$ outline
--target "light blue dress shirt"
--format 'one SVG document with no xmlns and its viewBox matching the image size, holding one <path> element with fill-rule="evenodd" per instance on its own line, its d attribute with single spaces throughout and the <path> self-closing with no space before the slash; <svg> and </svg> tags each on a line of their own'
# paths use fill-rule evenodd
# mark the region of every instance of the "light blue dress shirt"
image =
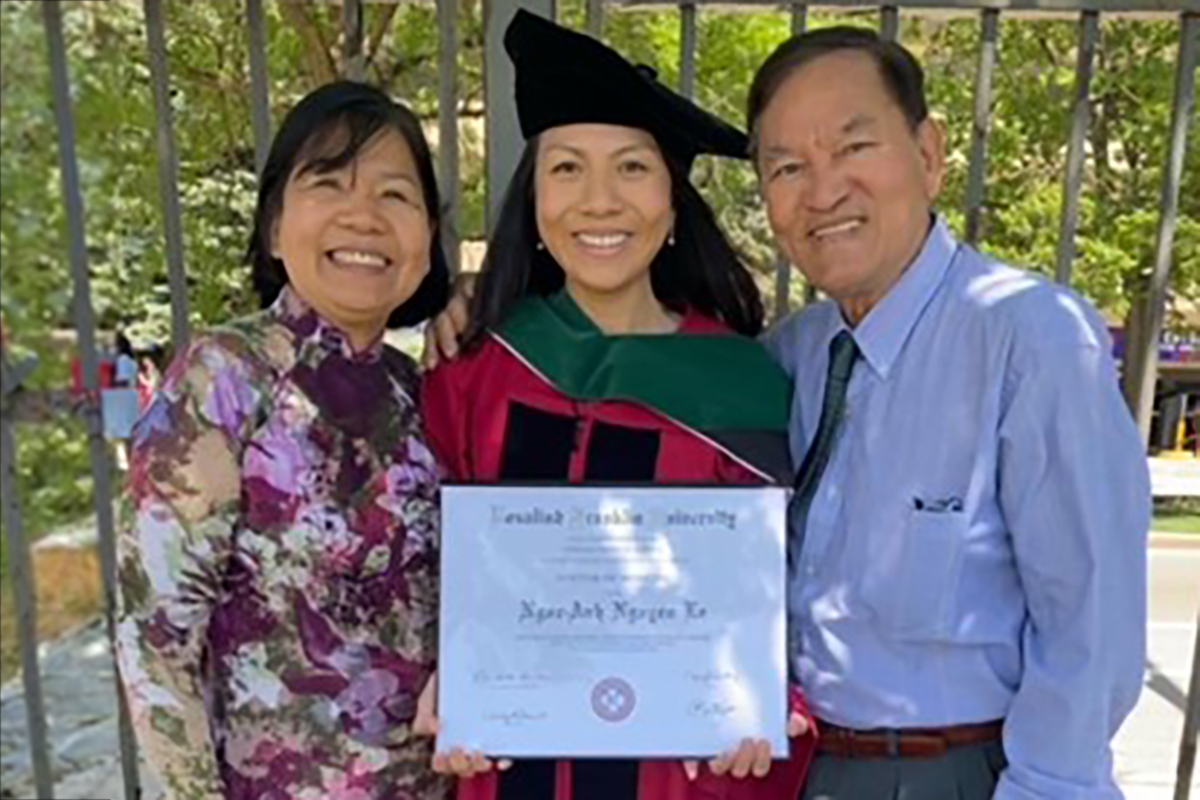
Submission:
<svg viewBox="0 0 1200 800">
<path fill-rule="evenodd" d="M 857 729 L 941 726 L 1004 719 L 1004 747 L 1010 763 L 994 797 L 1004 800 L 1105 800 L 1122 797 L 1112 778 L 1110 740 L 1140 694 L 1145 653 L 1147 544 L 1151 507 L 1147 464 L 1131 415 L 1122 400 L 1104 322 L 1078 295 L 1033 275 L 990 260 L 954 238 L 938 219 L 917 259 L 852 333 L 861 353 L 848 389 L 846 417 L 808 516 L 798 567 L 790 589 L 795 671 L 818 718 Z M 847 326 L 836 305 L 826 301 L 787 318 L 768 337 L 768 345 L 796 382 L 789 437 L 795 463 L 800 463 L 819 422 L 830 341 Z"/>
</svg>

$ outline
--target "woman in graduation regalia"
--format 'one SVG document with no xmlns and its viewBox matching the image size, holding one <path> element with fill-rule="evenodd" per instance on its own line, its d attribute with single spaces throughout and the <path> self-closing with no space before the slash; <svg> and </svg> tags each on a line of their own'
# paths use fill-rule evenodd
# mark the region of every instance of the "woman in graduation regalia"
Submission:
<svg viewBox="0 0 1200 800">
<path fill-rule="evenodd" d="M 745 157 L 746 136 L 657 83 L 651 70 L 632 66 L 604 44 L 519 11 L 504 39 L 515 68 L 517 111 L 528 144 L 506 196 L 477 287 L 463 355 L 431 372 L 424 383 L 423 402 L 428 441 L 451 479 L 467 481 L 531 481 L 711 484 L 765 484 L 790 481 L 786 434 L 790 381 L 753 338 L 762 327 L 763 307 L 750 275 L 718 228 L 711 210 L 686 178 L 698 153 Z M 811 736 L 795 740 L 792 760 L 776 763 L 766 777 L 717 776 L 707 766 L 691 781 L 680 762 L 521 760 L 504 772 L 487 771 L 461 782 L 459 800 L 678 800 L 706 798 L 794 800 L 811 752 Z M 797 692 L 793 710 L 805 714 Z"/>
</svg>

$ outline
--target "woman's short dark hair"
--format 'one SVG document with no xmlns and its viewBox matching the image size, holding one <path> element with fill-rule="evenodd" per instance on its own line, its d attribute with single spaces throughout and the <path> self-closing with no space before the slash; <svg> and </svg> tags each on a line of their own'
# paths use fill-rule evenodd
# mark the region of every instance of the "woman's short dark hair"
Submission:
<svg viewBox="0 0 1200 800">
<path fill-rule="evenodd" d="M 339 81 L 322 86 L 304 97 L 286 116 L 274 140 L 260 179 L 253 228 L 247 252 L 253 286 L 264 308 L 272 304 L 289 280 L 283 263 L 272 255 L 272 231 L 282 210 L 284 193 L 288 181 L 297 169 L 332 172 L 351 163 L 368 143 L 385 130 L 394 130 L 406 141 L 414 158 L 431 227 L 430 270 L 414 294 L 391 313 L 386 325 L 392 328 L 410 326 L 434 316 L 447 304 L 449 289 L 449 267 L 438 236 L 441 204 L 431 153 L 419 122 L 410 109 L 390 99 L 384 91 L 361 82 Z"/>
<path fill-rule="evenodd" d="M 748 99 L 747 120 L 752 150 L 757 148 L 759 119 L 772 98 L 788 77 L 801 67 L 825 55 L 842 51 L 855 51 L 868 55 L 876 64 L 886 88 L 914 130 L 929 116 L 924 90 L 924 75 L 918 60 L 902 45 L 885 39 L 873 30 L 850 26 L 835 26 L 811 31 L 791 37 L 778 46 L 757 70 L 751 85 Z"/>
<path fill-rule="evenodd" d="M 664 153 L 671 182 L 672 203 L 675 212 L 674 244 L 664 244 L 650 265 L 651 284 L 657 300 L 678 313 L 690 308 L 717 318 L 738 333 L 754 337 L 762 330 L 764 313 L 761 297 L 749 271 L 719 227 L 711 208 L 689 181 L 683 167 Z M 538 249 L 535 188 L 537 137 L 530 138 L 504 197 L 472 301 L 471 324 L 465 338 L 469 348 L 479 342 L 485 330 L 497 328 L 523 296 L 546 296 L 563 288 L 566 274 L 547 249 Z"/>
</svg>

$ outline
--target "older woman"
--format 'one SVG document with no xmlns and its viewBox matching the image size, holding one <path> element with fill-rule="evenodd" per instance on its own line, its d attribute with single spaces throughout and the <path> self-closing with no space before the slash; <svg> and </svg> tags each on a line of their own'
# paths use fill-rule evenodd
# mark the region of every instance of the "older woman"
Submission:
<svg viewBox="0 0 1200 800">
<path fill-rule="evenodd" d="M 317 89 L 287 114 L 263 172 L 248 258 L 264 311 L 208 331 L 179 355 L 133 436 L 130 480 L 130 523 L 120 542 L 119 664 L 142 747 L 172 798 L 440 798 L 447 784 L 429 770 L 430 742 L 409 735 L 418 691 L 431 673 L 435 656 L 437 531 L 436 472 L 417 411 L 417 373 L 411 360 L 383 343 L 384 328 L 416 324 L 443 307 L 448 273 L 437 239 L 438 194 L 428 146 L 412 113 L 369 86 L 344 82 Z"/>
</svg>

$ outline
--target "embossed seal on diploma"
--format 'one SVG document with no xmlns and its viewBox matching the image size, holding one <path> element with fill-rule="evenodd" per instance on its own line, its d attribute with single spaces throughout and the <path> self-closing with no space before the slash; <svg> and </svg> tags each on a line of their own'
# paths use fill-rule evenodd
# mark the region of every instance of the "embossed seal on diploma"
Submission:
<svg viewBox="0 0 1200 800">
<path fill-rule="evenodd" d="M 630 684 L 620 678 L 610 677 L 599 682 L 593 689 L 591 697 L 592 707 L 597 716 L 608 722 L 616 723 L 624 721 L 630 717 L 636 706 L 636 693 Z"/>
</svg>

